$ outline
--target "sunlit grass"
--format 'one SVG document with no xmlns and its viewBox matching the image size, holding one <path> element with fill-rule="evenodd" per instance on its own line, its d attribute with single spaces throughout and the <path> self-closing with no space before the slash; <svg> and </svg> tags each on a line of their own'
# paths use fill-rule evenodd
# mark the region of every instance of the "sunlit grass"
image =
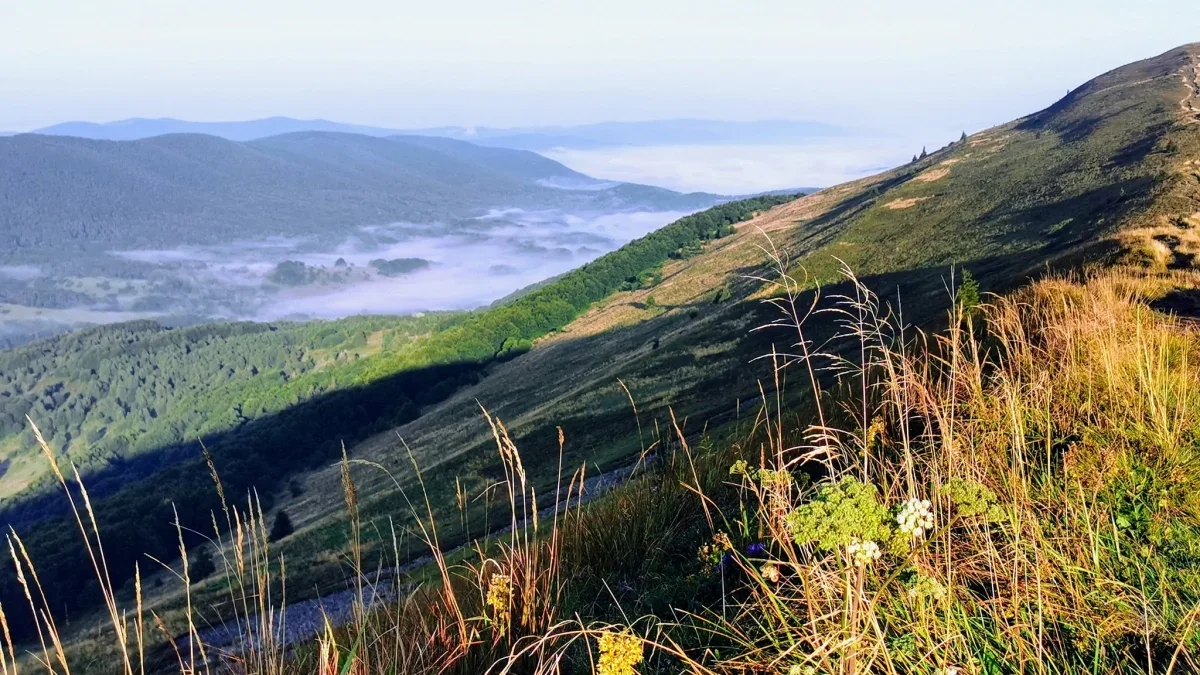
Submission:
<svg viewBox="0 0 1200 675">
<path fill-rule="evenodd" d="M 845 270 L 849 293 L 819 306 L 799 305 L 807 284 L 782 275 L 770 300 L 796 337 L 791 348 L 765 356 L 771 368 L 757 413 L 717 434 L 687 435 L 678 419 L 668 429 L 646 430 L 639 467 L 623 485 L 594 501 L 581 500 L 587 471 L 559 465 L 557 487 L 539 495 L 503 422 L 485 414 L 504 470 L 488 497 L 508 505 L 507 528 L 460 550 L 445 547 L 444 517 L 422 491 L 421 467 L 413 465 L 419 493 L 402 493 L 414 531 L 385 533 L 399 562 L 401 538 L 415 535 L 431 553 L 430 565 L 410 573 L 376 567 L 362 555 L 359 487 L 351 470 L 387 472 L 381 466 L 342 459 L 343 490 L 351 545 L 342 555 L 354 593 L 351 618 L 297 644 L 285 644 L 286 561 L 273 552 L 265 516 L 252 494 L 242 506 L 224 500 L 207 536 L 219 569 L 198 594 L 187 563 L 175 566 L 185 611 L 165 619 L 143 604 L 140 572 L 133 607 L 119 607 L 86 491 L 38 433 L 39 443 L 70 503 L 106 601 L 107 644 L 75 645 L 64 639 L 16 533 L 8 534 L 9 551 L 36 621 L 37 642 L 18 646 L 6 638 L 15 607 L 0 615 L 0 672 L 496 673 L 1008 673 L 1191 672 L 1200 634 L 1200 496 L 1198 335 L 1190 323 L 1155 312 L 1147 304 L 1175 288 L 1200 286 L 1195 273 L 1119 269 L 1079 279 L 1051 278 L 977 307 L 953 301 L 947 329 L 931 336 L 912 329 Z M 808 341 L 805 324 L 830 320 L 842 327 L 837 348 Z M 218 618 L 235 627 L 233 643 L 205 644 L 206 627 Z M 776 391 L 782 381 L 813 390 L 799 409 Z M 459 510 L 479 496 L 462 493 Z M 217 491 L 220 469 L 210 464 Z"/>
</svg>

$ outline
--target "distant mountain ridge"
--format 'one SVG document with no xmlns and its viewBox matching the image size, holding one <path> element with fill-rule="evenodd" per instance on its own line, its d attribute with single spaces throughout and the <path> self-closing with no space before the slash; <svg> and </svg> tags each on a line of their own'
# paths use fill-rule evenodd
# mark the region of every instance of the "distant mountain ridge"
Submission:
<svg viewBox="0 0 1200 675">
<path fill-rule="evenodd" d="M 306 130 L 242 143 L 200 134 L 174 134 L 133 141 L 111 141 L 31 134 L 0 138 L 0 246 L 13 261 L 96 247 L 172 247 L 188 243 L 225 242 L 249 237 L 322 235 L 356 226 L 401 221 L 430 222 L 469 217 L 483 209 L 510 207 L 582 211 L 617 210 L 692 210 L 716 203 L 717 195 L 685 195 L 660 188 L 599 181 L 532 152 L 480 146 L 452 139 L 410 136 L 382 137 Z M 579 189 L 562 189 L 563 183 Z"/>
<path fill-rule="evenodd" d="M 35 134 L 78 137 L 100 140 L 136 140 L 171 134 L 205 134 L 236 141 L 250 141 L 289 133 L 314 131 L 350 133 L 380 137 L 404 135 L 450 138 L 489 146 L 538 151 L 556 148 L 586 149 L 625 146 L 718 144 L 754 144 L 783 143 L 846 135 L 847 129 L 817 122 L 771 120 L 755 121 L 726 121 L 683 119 L 625 122 L 607 122 L 569 126 L 538 126 L 511 128 L 450 126 L 407 130 L 336 122 L 322 119 L 305 120 L 283 117 L 272 117 L 257 120 L 220 122 L 197 122 L 167 118 L 154 119 L 136 118 L 105 123 L 71 121 L 34 130 Z"/>
<path fill-rule="evenodd" d="M 350 133 L 379 137 L 403 134 L 400 130 L 363 125 L 347 124 L 320 119 L 305 120 L 283 117 L 272 117 L 255 120 L 222 122 L 199 122 L 166 118 L 134 118 L 104 123 L 81 121 L 70 121 L 37 129 L 30 133 L 36 134 L 119 141 L 138 140 L 170 134 L 204 134 L 235 141 L 247 141 L 290 133 L 316 131 Z"/>
</svg>

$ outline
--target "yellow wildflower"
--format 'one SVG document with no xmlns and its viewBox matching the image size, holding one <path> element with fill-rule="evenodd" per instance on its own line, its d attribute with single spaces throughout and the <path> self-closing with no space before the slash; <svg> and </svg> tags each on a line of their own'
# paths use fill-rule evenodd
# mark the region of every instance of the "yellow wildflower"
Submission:
<svg viewBox="0 0 1200 675">
<path fill-rule="evenodd" d="M 504 632 L 507 628 L 510 615 L 510 602 L 512 589 L 511 581 L 507 575 L 496 573 L 491 576 L 488 586 L 486 601 L 488 606 L 493 609 L 493 617 L 499 631 Z"/>
<path fill-rule="evenodd" d="M 606 631 L 599 637 L 599 648 L 600 656 L 597 671 L 598 675 L 637 675 L 635 668 L 643 659 L 643 648 L 641 639 L 629 632 L 612 632 Z"/>
<path fill-rule="evenodd" d="M 722 531 L 714 535 L 713 540 L 714 545 L 720 548 L 720 549 L 728 551 L 733 550 L 733 545 L 728 535 Z"/>
</svg>

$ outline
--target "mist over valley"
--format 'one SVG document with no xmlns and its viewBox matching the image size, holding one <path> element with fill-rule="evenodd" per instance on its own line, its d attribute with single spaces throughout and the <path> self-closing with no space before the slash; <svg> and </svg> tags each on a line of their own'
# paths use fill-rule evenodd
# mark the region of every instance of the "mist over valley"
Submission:
<svg viewBox="0 0 1200 675">
<path fill-rule="evenodd" d="M 555 210 L 531 211 L 517 208 L 498 208 L 478 217 L 452 223 L 396 223 L 358 227 L 334 246 L 309 238 L 278 238 L 239 241 L 228 245 L 184 246 L 173 249 L 140 249 L 113 251 L 108 254 L 146 269 L 146 280 L 127 284 L 97 301 L 108 312 L 153 312 L 169 321 L 195 316 L 258 320 L 332 319 L 355 314 L 399 314 L 431 310 L 472 309 L 583 264 L 688 213 L 684 211 L 643 211 L 573 214 Z M 64 284 L 69 289 L 79 282 L 68 277 Z"/>
<path fill-rule="evenodd" d="M 215 320 L 288 320 L 333 319 L 356 314 L 392 314 L 476 308 L 574 268 L 685 215 L 728 199 L 711 193 L 683 193 L 647 185 L 593 178 L 530 151 L 484 147 L 448 138 L 406 136 L 390 138 L 313 131 L 242 142 L 201 135 L 168 135 L 127 142 L 26 134 L 0 140 L 0 204 L 0 240 L 8 244 L 0 254 L 0 346 L 11 346 L 85 325 L 152 318 L 168 326 Z"/>
<path fill-rule="evenodd" d="M 314 120 L 273 118 L 248 122 L 196 123 L 173 120 L 129 120 L 108 124 L 68 123 L 0 140 L 0 243 L 0 349 L 87 325 L 147 319 L 178 326 L 213 320 L 260 321 L 334 319 L 353 315 L 475 309 L 575 268 L 685 215 L 742 194 L 807 191 L 870 173 L 914 151 L 917 141 L 803 122 L 734 123 L 691 120 L 504 129 L 449 127 L 408 132 Z"/>
</svg>

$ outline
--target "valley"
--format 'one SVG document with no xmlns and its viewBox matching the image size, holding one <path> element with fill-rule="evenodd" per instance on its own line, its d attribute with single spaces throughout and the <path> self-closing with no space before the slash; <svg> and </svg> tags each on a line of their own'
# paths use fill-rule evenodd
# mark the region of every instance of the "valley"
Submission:
<svg viewBox="0 0 1200 675">
<path fill-rule="evenodd" d="M 21 560 L 36 559 L 41 599 L 32 598 L 21 563 L 0 573 L 0 598 L 19 644 L 36 644 L 51 616 L 75 617 L 68 637 L 113 659 L 90 641 L 120 602 L 155 612 L 151 667 L 168 670 L 207 635 L 223 636 L 202 662 L 249 670 L 250 660 L 350 668 L 374 658 L 380 672 L 477 673 L 503 662 L 588 673 L 590 640 L 630 640 L 655 657 L 654 672 L 928 672 L 917 647 L 947 663 L 1006 663 L 969 672 L 1019 672 L 1050 649 L 1069 672 L 1122 672 L 1191 656 L 1200 530 L 1192 482 L 1197 432 L 1194 316 L 1171 297 L 1200 288 L 1200 127 L 1195 126 L 1199 42 L 1101 74 L 1042 110 L 962 138 L 883 171 L 815 192 L 735 198 L 596 179 L 536 154 L 442 138 L 376 137 L 310 132 L 239 142 L 189 135 L 120 142 L 25 136 L 0 139 L 1 321 L 20 327 L 18 342 L 63 325 L 117 320 L 0 351 L 0 522 L 20 534 Z M 304 639 L 258 640 L 284 587 L 289 603 L 307 603 Z M 78 571 L 96 560 L 84 521 L 61 494 L 85 496 L 63 473 L 69 465 L 86 485 L 87 518 L 106 544 L 102 584 Z M 320 598 L 338 598 L 338 626 L 315 621 Z M 228 574 L 187 572 L 215 559 Z M 234 617 L 257 627 L 214 630 Z"/>
<path fill-rule="evenodd" d="M 0 262 L 0 303 L 23 308 L 0 315 L 0 347 L 86 325 L 152 316 L 166 325 L 189 325 L 204 321 L 338 318 L 350 315 L 472 309 L 575 267 L 690 212 L 722 201 L 715 194 L 682 194 L 654 187 L 595 180 L 530 152 L 480 147 L 449 139 L 414 137 L 380 138 L 310 132 L 241 143 L 203 136 L 162 136 L 140 141 L 97 141 L 65 137 L 21 135 L 0 141 L 2 162 L 0 236 L 5 245 Z M 373 261 L 424 260 L 418 267 L 380 269 Z M 312 273 L 279 274 L 281 264 Z M 464 276 L 476 280 L 468 285 L 444 283 Z M 44 195 L 70 194 L 47 203 Z M 60 182 L 71 171 L 75 184 Z"/>
</svg>

